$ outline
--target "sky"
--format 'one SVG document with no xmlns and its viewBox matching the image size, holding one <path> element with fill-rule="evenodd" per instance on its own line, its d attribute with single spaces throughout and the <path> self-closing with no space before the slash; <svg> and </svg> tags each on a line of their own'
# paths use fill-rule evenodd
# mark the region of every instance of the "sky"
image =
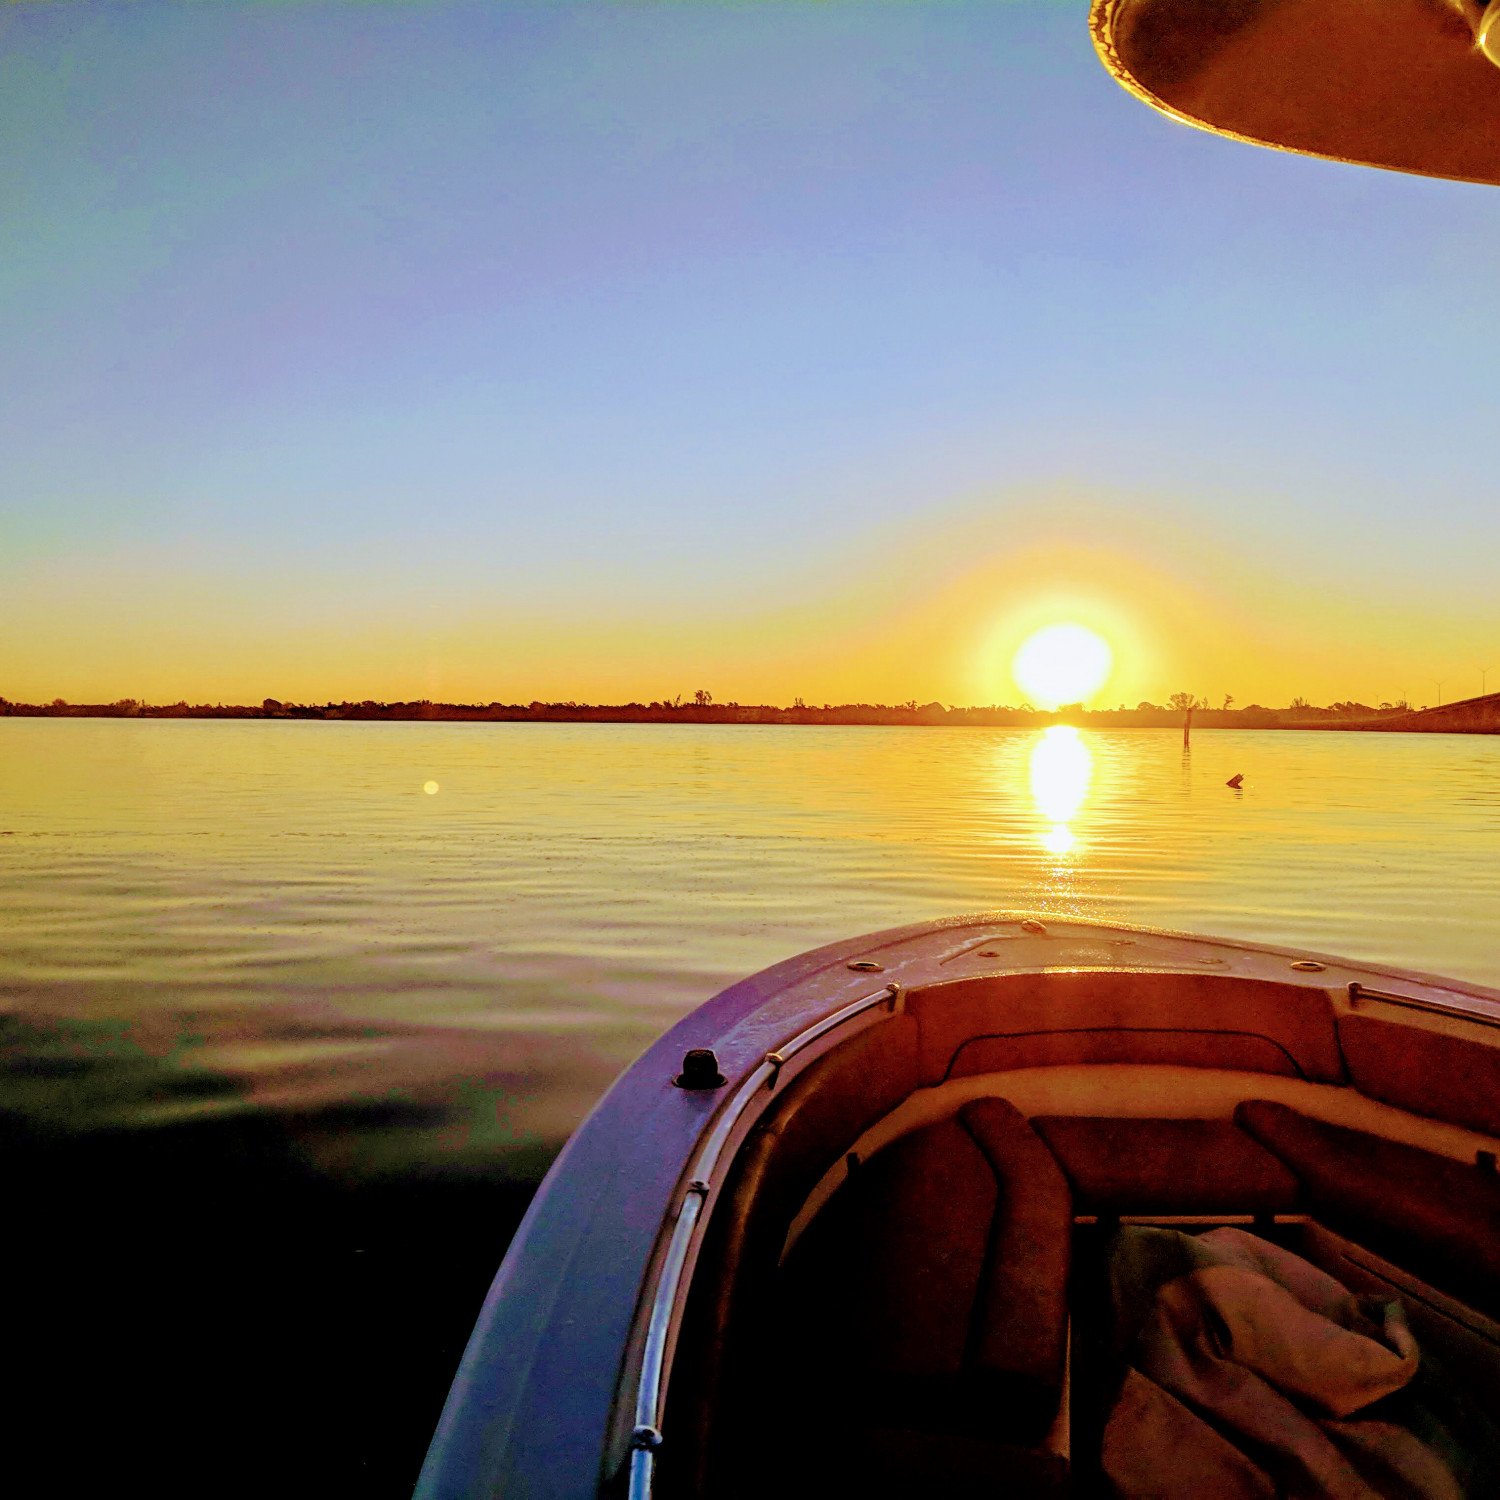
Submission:
<svg viewBox="0 0 1500 1500">
<path fill-rule="evenodd" d="M 708 689 L 718 701 L 1018 703 L 1007 663 L 1029 630 L 1075 620 L 1107 637 L 1117 664 L 1097 703 L 1160 701 L 1179 689 L 1239 702 L 1449 700 L 1500 686 L 1500 191 L 1294 157 L 1212 137 L 1158 116 L 1114 85 L 1091 50 L 1084 0 L 544 3 L 130 4 L 7 5 L 0 28 L 0 695 L 20 701 L 642 700 Z"/>
</svg>

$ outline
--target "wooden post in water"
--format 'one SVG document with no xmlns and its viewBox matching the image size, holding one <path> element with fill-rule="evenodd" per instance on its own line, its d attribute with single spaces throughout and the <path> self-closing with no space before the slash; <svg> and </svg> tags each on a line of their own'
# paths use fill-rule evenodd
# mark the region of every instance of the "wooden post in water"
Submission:
<svg viewBox="0 0 1500 1500">
<path fill-rule="evenodd" d="M 1183 745 L 1185 749 L 1190 748 L 1190 733 L 1193 710 L 1191 703 L 1185 710 L 1183 730 Z"/>
</svg>

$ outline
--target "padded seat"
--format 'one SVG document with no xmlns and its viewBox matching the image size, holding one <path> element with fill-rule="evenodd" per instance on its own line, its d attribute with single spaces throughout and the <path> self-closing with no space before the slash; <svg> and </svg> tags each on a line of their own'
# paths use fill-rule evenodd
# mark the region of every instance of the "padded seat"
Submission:
<svg viewBox="0 0 1500 1500">
<path fill-rule="evenodd" d="M 794 1407 L 814 1406 L 824 1435 L 839 1420 L 872 1441 L 876 1432 L 904 1431 L 903 1452 L 922 1446 L 921 1433 L 1033 1448 L 1043 1440 L 1058 1411 L 1064 1376 L 1072 1206 L 1066 1182 L 1054 1159 L 1021 1114 L 1003 1099 L 970 1102 L 956 1117 L 908 1135 L 860 1166 L 808 1228 L 786 1263 L 786 1332 L 781 1364 L 801 1393 L 787 1392 Z"/>
<path fill-rule="evenodd" d="M 1073 1188 L 1079 1211 L 1096 1213 L 1181 1214 L 1272 1214 L 1293 1211 L 1298 1199 L 1298 1181 L 1278 1157 L 1228 1121 L 1050 1116 L 1034 1118 L 1031 1124 L 1056 1157 Z"/>
<path fill-rule="evenodd" d="M 1317 1217 L 1439 1287 L 1495 1316 L 1500 1315 L 1500 1180 L 1494 1172 L 1353 1129 L 1321 1122 L 1279 1103 L 1258 1100 L 1240 1104 L 1234 1120 L 1283 1161 L 1300 1177 L 1309 1206 Z"/>
</svg>

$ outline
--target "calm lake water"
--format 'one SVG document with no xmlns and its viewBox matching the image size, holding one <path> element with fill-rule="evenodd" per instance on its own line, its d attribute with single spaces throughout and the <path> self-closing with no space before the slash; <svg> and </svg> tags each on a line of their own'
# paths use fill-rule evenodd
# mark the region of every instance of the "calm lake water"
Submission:
<svg viewBox="0 0 1500 1500">
<path fill-rule="evenodd" d="M 1063 911 L 1328 950 L 1500 985 L 1500 738 L 1201 730 L 1189 755 L 1175 731 L 1016 730 L 0 719 L 0 981 L 17 1039 L 94 1063 L 76 1088 L 54 1074 L 11 1080 L 11 1107 L 75 1128 L 189 1119 L 248 1109 L 313 1110 L 342 1101 L 375 1107 L 376 1130 L 340 1130 L 308 1147 L 335 1172 L 399 1172 L 440 1158 L 454 1166 L 506 1158 L 530 1176 L 617 1070 L 672 1020 L 735 978 L 824 941 L 886 926 L 984 908 Z"/>
<path fill-rule="evenodd" d="M 8 1185 L 0 1274 L 24 1291 L 7 1326 L 8 1359 L 30 1378 L 13 1405 L 7 1477 L 20 1493 L 106 1493 L 135 1473 L 156 1496 L 236 1495 L 407 1496 L 479 1302 L 534 1185 L 561 1141 L 622 1066 L 674 1019 L 737 977 L 838 936 L 969 910 L 1063 911 L 1301 946 L 1500 984 L 1500 738 L 1202 731 L 1188 757 L 1176 732 L 1 719 L 0 724 L 0 1128 Z"/>
</svg>

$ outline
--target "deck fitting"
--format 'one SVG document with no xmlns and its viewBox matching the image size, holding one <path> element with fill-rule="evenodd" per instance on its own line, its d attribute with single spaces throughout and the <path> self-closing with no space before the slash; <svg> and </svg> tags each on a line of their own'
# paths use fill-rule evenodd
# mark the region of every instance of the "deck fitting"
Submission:
<svg viewBox="0 0 1500 1500">
<path fill-rule="evenodd" d="M 726 1080 L 720 1071 L 715 1051 L 707 1048 L 692 1048 L 685 1053 L 681 1072 L 672 1080 L 677 1087 L 690 1090 L 712 1090 L 723 1086 Z"/>
</svg>

